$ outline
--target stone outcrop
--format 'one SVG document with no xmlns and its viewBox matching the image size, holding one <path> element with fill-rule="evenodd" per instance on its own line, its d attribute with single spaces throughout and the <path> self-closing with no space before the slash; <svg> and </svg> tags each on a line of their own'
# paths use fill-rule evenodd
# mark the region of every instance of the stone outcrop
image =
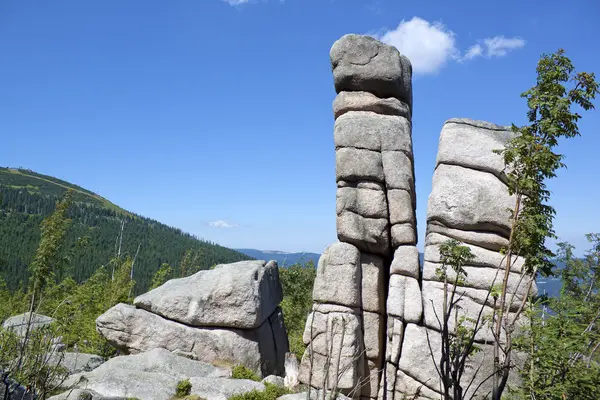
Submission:
<svg viewBox="0 0 600 400">
<path fill-rule="evenodd" d="M 450 239 L 462 241 L 476 258 L 464 268 L 468 275 L 457 289 L 460 300 L 459 316 L 477 318 L 479 311 L 491 315 L 495 303 L 488 293 L 494 283 L 499 284 L 504 274 L 501 248 L 507 245 L 511 229 L 509 209 L 514 207 L 515 197 L 508 194 L 503 158 L 493 151 L 502 148 L 514 135 L 510 129 L 485 122 L 466 119 L 452 119 L 446 122 L 441 133 L 432 189 L 428 202 L 424 265 L 420 265 L 415 217 L 416 201 L 412 144 L 412 90 L 410 61 L 395 49 L 367 36 L 345 35 L 332 46 L 330 56 L 337 96 L 333 104 L 337 191 L 336 204 L 338 242 L 328 247 L 319 260 L 313 295 L 314 304 L 304 332 L 304 341 L 308 347 L 301 363 L 299 380 L 317 389 L 335 389 L 352 398 L 393 400 L 439 398 L 441 387 L 436 368 L 441 352 L 441 330 L 437 315 L 443 308 L 444 285 L 437 274 L 441 265 L 440 245 Z M 480 329 L 475 338 L 480 351 L 470 361 L 482 367 L 468 370 L 463 381 L 468 382 L 477 369 L 471 391 L 489 374 L 493 365 L 492 334 L 489 328 Z M 508 304 L 509 314 L 518 311 L 518 302 L 528 295 L 522 279 L 524 259 L 515 259 L 510 267 L 508 291 L 515 294 L 513 304 Z M 483 384 L 478 396 L 483 397 L 489 385 Z M 452 317 L 449 330 L 456 328 Z"/>
<path fill-rule="evenodd" d="M 283 375 L 285 355 L 289 348 L 282 312 L 278 306 L 283 296 L 276 262 L 243 261 L 237 263 L 220 265 L 211 270 L 201 271 L 186 278 L 174 279 L 134 300 L 134 306 L 119 303 L 96 320 L 97 330 L 113 345 L 127 353 L 133 354 L 161 348 L 205 362 L 227 362 L 244 365 L 262 376 Z"/>
<path fill-rule="evenodd" d="M 188 359 L 174 354 L 164 349 L 156 349 L 134 355 L 114 357 L 91 372 L 86 372 L 70 376 L 61 386 L 67 390 L 62 394 L 51 398 L 55 400 L 78 399 L 80 395 L 93 399 L 120 398 L 120 399 L 135 398 L 147 400 L 167 400 L 173 397 L 178 382 L 185 379 L 189 379 L 192 385 L 191 394 L 199 396 L 206 399 L 225 400 L 233 395 L 245 393 L 256 389 L 260 391 L 266 389 L 263 383 L 246 380 L 231 379 L 229 370 L 213 366 L 209 364 Z"/>
<path fill-rule="evenodd" d="M 301 364 L 299 380 L 316 388 L 336 389 L 352 397 L 377 398 L 386 356 L 385 351 L 390 311 L 398 321 L 421 319 L 421 311 L 411 308 L 410 303 L 415 298 L 420 300 L 418 254 L 416 244 L 415 194 L 411 126 L 412 104 L 411 63 L 395 49 L 366 36 L 345 35 L 333 45 L 330 55 L 337 96 L 333 104 L 337 186 L 336 205 L 338 242 L 328 247 L 320 258 L 313 292 L 314 306 L 306 325 L 304 340 L 308 347 Z M 390 278 L 392 263 L 396 268 Z"/>
</svg>

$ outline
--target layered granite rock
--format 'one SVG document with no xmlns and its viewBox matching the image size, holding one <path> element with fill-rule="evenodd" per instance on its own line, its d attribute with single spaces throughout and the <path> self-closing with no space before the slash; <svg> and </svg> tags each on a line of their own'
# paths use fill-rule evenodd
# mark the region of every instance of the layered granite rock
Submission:
<svg viewBox="0 0 600 400">
<path fill-rule="evenodd" d="M 416 244 L 414 172 L 411 130 L 412 100 L 411 63 L 395 49 L 367 36 L 345 35 L 332 46 L 330 56 L 337 96 L 333 104 L 337 192 L 336 197 L 337 231 L 339 241 L 326 249 L 319 262 L 313 295 L 315 304 L 306 326 L 304 340 L 308 347 L 301 364 L 299 380 L 316 388 L 338 389 L 350 397 L 376 398 L 380 390 L 380 382 L 385 364 L 386 325 L 390 311 L 399 319 L 420 320 L 421 311 L 416 312 L 409 305 L 413 298 L 421 299 L 418 283 L 418 254 Z M 414 269 L 417 274 L 390 275 L 392 262 L 398 271 Z M 398 259 L 393 255 L 402 246 Z"/>
<path fill-rule="evenodd" d="M 282 299 L 282 291 L 276 262 L 243 261 L 238 263 L 219 265 L 212 270 L 202 271 L 185 278 L 174 279 L 134 300 L 134 306 L 119 303 L 96 320 L 97 329 L 111 344 L 127 353 L 133 354 L 161 348 L 205 362 L 227 362 L 244 365 L 263 376 L 284 374 L 285 353 L 289 350 L 288 341 L 281 310 L 278 306 Z"/>
<path fill-rule="evenodd" d="M 388 368 L 387 398 L 439 398 L 441 386 L 434 362 L 439 362 L 441 341 L 439 316 L 443 308 L 444 286 L 439 274 L 442 263 L 439 246 L 450 239 L 457 239 L 470 249 L 475 258 L 464 269 L 467 275 L 456 291 L 461 300 L 450 316 L 449 330 L 454 333 L 456 321 L 463 317 L 477 320 L 480 311 L 484 317 L 494 313 L 494 300 L 489 294 L 491 287 L 501 284 L 505 271 L 505 257 L 499 250 L 508 243 L 511 227 L 509 210 L 515 207 L 515 197 L 509 195 L 502 156 L 493 151 L 504 147 L 514 134 L 507 128 L 485 122 L 465 119 L 451 119 L 445 123 L 440 136 L 437 160 L 428 205 L 424 263 L 420 280 L 422 319 L 416 323 L 406 321 L 402 338 L 396 341 L 400 350 L 392 349 L 389 363 L 396 366 L 395 374 Z M 477 334 L 475 339 L 480 350 L 471 360 L 471 364 L 478 367 L 466 369 L 463 382 L 473 381 L 470 391 L 482 384 L 475 398 L 484 398 L 491 387 L 491 381 L 486 379 L 493 369 L 493 334 L 488 323 Z M 528 294 L 523 270 L 524 260 L 518 257 L 511 262 L 508 283 L 508 291 L 515 294 L 513 304 L 509 304 L 509 316 L 518 309 L 521 299 Z M 451 281 L 456 275 L 450 269 L 447 275 Z M 448 285 L 448 291 L 454 290 L 452 285 Z M 411 305 L 417 306 L 418 301 L 412 301 Z M 467 391 L 466 396 L 470 397 L 472 393 Z"/>
</svg>

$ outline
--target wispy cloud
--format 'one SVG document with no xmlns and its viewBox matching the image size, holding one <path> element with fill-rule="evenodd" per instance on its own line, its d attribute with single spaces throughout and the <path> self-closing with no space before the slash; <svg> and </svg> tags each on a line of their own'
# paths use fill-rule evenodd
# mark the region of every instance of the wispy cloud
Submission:
<svg viewBox="0 0 600 400">
<path fill-rule="evenodd" d="M 486 47 L 486 55 L 488 58 L 495 57 L 501 57 L 506 55 L 509 51 L 521 48 L 525 46 L 525 41 L 520 38 L 507 38 L 503 36 L 494 36 L 496 37 L 488 38 L 484 39 L 484 43 Z"/>
<path fill-rule="evenodd" d="M 221 0 L 233 6 L 244 4 L 249 2 L 249 0 Z"/>
<path fill-rule="evenodd" d="M 211 221 L 206 224 L 209 226 L 215 228 L 234 228 L 239 226 L 239 225 L 222 220 L 214 220 L 216 221 Z"/>
<path fill-rule="evenodd" d="M 475 44 L 468 49 L 463 57 L 463 60 L 470 60 L 477 57 L 481 56 L 483 53 L 483 47 L 479 44 Z"/>
<path fill-rule="evenodd" d="M 396 28 L 391 30 L 385 30 L 373 36 L 385 43 L 395 46 L 399 51 L 410 59 L 412 64 L 414 73 L 418 75 L 434 74 L 440 71 L 444 66 L 453 61 L 460 62 L 471 60 L 480 57 L 488 58 L 505 56 L 509 51 L 523 47 L 526 42 L 520 38 L 508 38 L 501 36 L 486 38 L 471 46 L 464 53 L 459 50 L 456 40 L 457 35 L 440 21 L 431 22 L 418 17 L 414 17 L 408 21 L 402 20 Z"/>
</svg>

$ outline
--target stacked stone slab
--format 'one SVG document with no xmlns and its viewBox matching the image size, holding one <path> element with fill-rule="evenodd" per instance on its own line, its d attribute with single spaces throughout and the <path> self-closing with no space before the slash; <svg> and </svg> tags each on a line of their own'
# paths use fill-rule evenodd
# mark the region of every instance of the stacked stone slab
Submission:
<svg viewBox="0 0 600 400">
<path fill-rule="evenodd" d="M 186 278 L 172 279 L 161 286 L 136 298 L 133 306 L 119 303 L 96 320 L 97 330 L 112 344 L 128 353 L 139 353 L 161 348 L 202 361 L 210 363 L 218 361 L 244 365 L 263 376 L 283 374 L 285 355 L 289 348 L 282 312 L 279 306 L 283 296 L 277 265 L 274 261 L 267 263 L 263 261 L 243 261 L 238 263 L 218 265 L 213 270 L 201 271 Z"/>
<path fill-rule="evenodd" d="M 301 364 L 300 381 L 318 388 L 336 389 L 355 398 L 377 398 L 385 362 L 386 322 L 391 311 L 399 321 L 420 319 L 420 312 L 415 316 L 409 303 L 414 295 L 420 301 L 418 281 L 418 253 L 416 247 L 414 171 L 411 133 L 412 95 L 411 81 L 412 69 L 410 62 L 393 47 L 381 43 L 372 38 L 358 35 L 345 35 L 333 45 L 330 55 L 337 95 L 333 105 L 335 121 L 334 134 L 336 165 L 337 197 L 336 201 L 338 242 L 328 247 L 319 261 L 313 296 L 315 304 L 307 322 L 304 339 L 308 347 Z M 386 308 L 388 286 L 392 304 Z"/>
<path fill-rule="evenodd" d="M 440 245 L 450 239 L 456 239 L 468 246 L 475 257 L 465 269 L 467 275 L 463 285 L 457 288 L 457 293 L 463 295 L 460 305 L 459 315 L 476 319 L 483 305 L 483 315 L 492 315 L 493 299 L 487 296 L 488 290 L 494 285 L 500 285 L 504 274 L 504 258 L 500 253 L 501 247 L 507 245 L 510 232 L 510 211 L 515 205 L 515 197 L 510 195 L 505 183 L 504 164 L 502 156 L 494 153 L 494 149 L 502 149 L 514 134 L 507 128 L 481 121 L 465 119 L 450 119 L 445 123 L 440 136 L 436 166 L 428 205 L 426 241 L 421 283 L 423 318 L 420 324 L 408 324 L 404 331 L 398 367 L 393 385 L 388 381 L 388 398 L 401 399 L 405 396 L 412 398 L 418 392 L 418 398 L 439 399 L 440 383 L 431 355 L 429 342 L 437 364 L 440 357 L 440 324 L 436 315 L 440 315 L 443 302 L 443 286 L 436 271 L 441 266 Z M 474 378 L 470 391 L 477 387 L 481 381 L 490 375 L 493 365 L 493 336 L 489 324 L 477 334 L 476 341 L 481 350 L 472 361 L 473 366 L 483 365 Z M 508 284 L 509 292 L 516 293 L 515 304 L 510 305 L 513 311 L 526 291 L 525 284 L 520 278 L 524 261 L 520 258 L 513 261 Z M 491 379 L 478 390 L 478 398 L 483 398 L 490 388 Z M 464 380 L 466 386 L 476 368 L 467 370 Z M 454 318 L 450 317 L 450 331 L 454 331 Z M 449 278 L 453 279 L 453 271 L 449 271 Z"/>
</svg>

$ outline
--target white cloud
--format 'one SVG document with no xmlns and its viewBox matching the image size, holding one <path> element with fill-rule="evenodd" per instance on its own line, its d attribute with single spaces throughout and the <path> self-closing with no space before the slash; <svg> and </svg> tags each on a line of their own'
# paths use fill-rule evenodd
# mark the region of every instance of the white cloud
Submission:
<svg viewBox="0 0 600 400">
<path fill-rule="evenodd" d="M 506 56 L 509 51 L 524 47 L 525 41 L 519 37 L 507 38 L 503 36 L 498 36 L 486 38 L 467 48 L 464 53 L 459 50 L 456 40 L 457 35 L 440 21 L 430 22 L 416 16 L 408 21 L 402 20 L 396 29 L 384 31 L 373 36 L 385 43 L 395 46 L 400 52 L 408 57 L 411 61 L 415 75 L 435 74 L 451 61 L 461 62 L 472 60 L 479 57 L 489 58 Z"/>
<path fill-rule="evenodd" d="M 396 29 L 385 32 L 377 38 L 383 42 L 395 46 L 400 52 L 408 57 L 411 61 L 413 68 L 414 74 L 430 74 L 435 73 L 441 69 L 448 61 L 458 58 L 459 54 L 455 41 L 455 34 L 440 22 L 431 23 L 418 17 L 414 17 L 409 21 L 402 20 Z"/>
<path fill-rule="evenodd" d="M 249 0 L 221 0 L 233 6 L 248 3 Z"/>
<path fill-rule="evenodd" d="M 524 39 L 518 38 L 507 38 L 503 36 L 494 36 L 496 37 L 488 38 L 484 39 L 484 43 L 486 47 L 486 55 L 488 58 L 495 57 L 501 57 L 506 55 L 508 51 L 524 47 L 525 43 Z"/>
<path fill-rule="evenodd" d="M 470 60 L 483 54 L 483 47 L 479 44 L 475 44 L 469 48 L 465 54 L 462 58 L 464 60 Z"/>
<path fill-rule="evenodd" d="M 230 223 L 226 221 L 222 220 L 214 220 L 216 221 L 212 221 L 208 222 L 208 226 L 215 228 L 234 228 L 239 226 L 236 224 Z"/>
</svg>

